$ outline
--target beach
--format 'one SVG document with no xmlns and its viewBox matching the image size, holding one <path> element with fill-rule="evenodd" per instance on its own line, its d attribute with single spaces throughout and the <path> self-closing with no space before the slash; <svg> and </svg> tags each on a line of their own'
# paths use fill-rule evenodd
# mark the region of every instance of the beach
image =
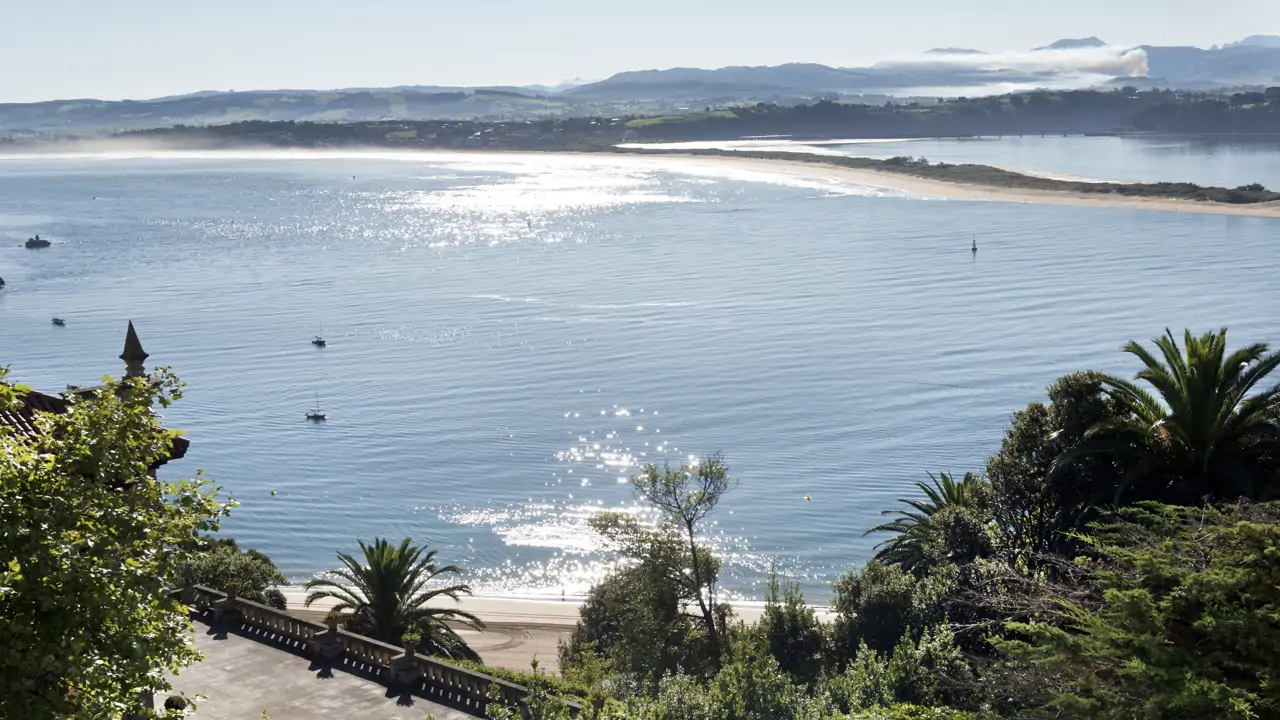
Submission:
<svg viewBox="0 0 1280 720">
<path fill-rule="evenodd" d="M 582 599 L 572 598 L 563 600 L 480 596 L 462 598 L 455 604 L 446 599 L 431 606 L 454 607 L 480 617 L 487 624 L 484 631 L 476 631 L 463 628 L 458 631 L 489 665 L 527 671 L 535 656 L 542 667 L 552 670 L 558 667 L 558 644 L 567 638 L 578 620 Z M 304 604 L 307 593 L 301 586 L 288 586 L 279 588 L 285 596 L 290 614 L 307 620 L 322 621 L 326 613 L 335 603 L 327 599 L 305 609 Z M 750 623 L 757 622 L 765 610 L 762 602 L 733 604 L 735 618 Z M 814 607 L 818 618 L 826 622 L 832 622 L 836 617 L 827 607 Z"/>
<path fill-rule="evenodd" d="M 1280 219 L 1280 202 L 1249 204 L 1234 204 L 1200 201 L 1112 195 L 1103 195 L 991 186 L 951 182 L 871 169 L 848 168 L 824 162 L 819 155 L 811 162 L 804 161 L 669 153 L 658 158 L 680 158 L 683 163 L 702 164 L 709 168 L 734 168 L 747 171 L 781 173 L 802 177 L 847 182 L 933 199 L 958 200 L 1121 209 L 1242 216 Z"/>
</svg>

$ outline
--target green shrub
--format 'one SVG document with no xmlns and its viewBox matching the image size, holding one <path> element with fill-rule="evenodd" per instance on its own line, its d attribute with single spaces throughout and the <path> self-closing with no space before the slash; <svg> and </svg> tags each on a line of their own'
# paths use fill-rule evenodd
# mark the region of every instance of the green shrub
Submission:
<svg viewBox="0 0 1280 720">
<path fill-rule="evenodd" d="M 269 588 L 263 594 L 263 603 L 278 610 L 283 611 L 287 609 L 287 600 L 282 591 L 276 588 Z"/>
<path fill-rule="evenodd" d="M 1224 509 L 1176 507 L 1149 503 L 1110 514 L 1083 539 L 1089 552 L 1077 561 L 1095 580 L 1071 601 L 1056 598 L 1058 610 L 1040 621 L 1010 624 L 1023 637 L 999 644 L 1013 661 L 1004 670 L 1003 692 L 1020 700 L 1024 716 L 1028 708 L 1056 718 L 1275 718 L 1280 712 L 1280 525 L 1280 504 L 1240 505 Z"/>
<path fill-rule="evenodd" d="M 890 652 L 910 628 L 918 635 L 945 620 L 951 593 L 955 591 L 959 571 L 953 566 L 943 566 L 921 579 L 897 567 L 870 560 L 862 570 L 848 573 L 834 583 L 835 597 L 831 605 L 837 614 L 833 635 L 833 653 L 843 661 L 852 660 L 861 642 L 876 652 Z"/>
<path fill-rule="evenodd" d="M 567 699 L 584 700 L 591 695 L 591 688 L 585 685 L 544 673 L 536 673 L 486 665 L 480 662 L 448 658 L 438 658 L 440 661 L 486 674 L 497 679 L 527 687 L 540 683 L 546 686 L 550 693 Z"/>
<path fill-rule="evenodd" d="M 905 632 L 891 653 L 880 653 L 861 644 L 854 660 L 842 675 L 831 678 L 827 684 L 832 698 L 843 710 L 854 710 L 873 707 L 888 707 L 898 703 L 913 703 L 925 706 L 956 704 L 965 699 L 960 688 L 969 686 L 971 679 L 969 669 L 956 645 L 952 632 L 947 625 L 940 625 L 925 632 L 917 642 L 909 630 Z"/>
<path fill-rule="evenodd" d="M 772 574 L 764 612 L 757 628 L 773 657 L 784 671 L 803 683 L 811 682 L 821 673 L 825 654 L 826 634 L 813 609 L 806 605 L 798 584 L 789 581 L 779 582 L 776 574 Z"/>
<path fill-rule="evenodd" d="M 284 596 L 277 591 L 278 598 L 274 600 L 267 593 L 272 586 L 289 584 L 287 580 L 267 555 L 255 550 L 241 551 L 232 538 L 219 539 L 205 551 L 195 556 L 190 564 L 191 579 L 197 584 L 207 586 L 225 592 L 234 590 L 245 599 L 284 609 Z"/>
<path fill-rule="evenodd" d="M 889 707 L 868 709 L 850 714 L 845 720 L 975 720 L 976 716 L 968 712 L 946 707 L 933 707 L 904 704 L 899 704 Z"/>
<path fill-rule="evenodd" d="M 532 662 L 531 672 L 526 674 L 528 681 L 525 685 L 529 691 L 523 708 L 505 704 L 499 685 L 491 685 L 489 691 L 489 702 L 485 716 L 491 720 L 571 720 L 569 708 L 554 694 L 548 677 L 540 671 L 536 658 Z"/>
<path fill-rule="evenodd" d="M 679 593 L 661 575 L 645 564 L 618 569 L 593 587 L 581 608 L 579 621 L 560 653 L 560 663 L 563 668 L 581 664 L 575 658 L 586 647 L 606 658 L 615 672 L 631 677 L 653 689 L 664 675 L 697 665 L 691 658 L 701 653 L 699 628 L 688 618 L 680 614 Z"/>
</svg>

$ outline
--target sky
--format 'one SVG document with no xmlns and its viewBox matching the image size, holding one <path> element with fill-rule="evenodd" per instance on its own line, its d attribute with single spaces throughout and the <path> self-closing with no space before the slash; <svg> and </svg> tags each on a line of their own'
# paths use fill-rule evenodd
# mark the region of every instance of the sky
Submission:
<svg viewBox="0 0 1280 720">
<path fill-rule="evenodd" d="M 852 67 L 912 55 L 934 47 L 963 47 L 994 51 L 1028 49 L 1065 37 L 1097 36 L 1115 45 L 1210 45 L 1235 41 L 1251 34 L 1280 34 L 1280 0 L 1072 0 L 1068 3 L 1021 0 L 795 0 L 764 2 L 757 0 L 476 0 L 464 2 L 433 0 L 247 0 L 0 0 L 0 102 L 27 102 L 63 98 L 143 99 L 203 90 L 308 89 L 424 85 L 553 84 L 575 78 L 600 79 L 623 70 L 814 62 Z"/>
</svg>

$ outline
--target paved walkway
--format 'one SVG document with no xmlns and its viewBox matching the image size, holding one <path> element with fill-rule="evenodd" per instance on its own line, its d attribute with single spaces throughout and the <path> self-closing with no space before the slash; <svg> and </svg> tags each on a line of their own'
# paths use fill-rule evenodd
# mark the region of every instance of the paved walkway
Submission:
<svg viewBox="0 0 1280 720">
<path fill-rule="evenodd" d="M 471 720 L 472 716 L 416 696 L 395 694 L 377 680 L 336 668 L 330 670 L 286 649 L 234 633 L 215 635 L 203 622 L 195 621 L 196 647 L 207 657 L 204 661 L 169 679 L 178 694 L 206 696 L 193 715 L 194 720 L 259 720 L 264 709 L 272 720 L 422 720 L 431 713 L 438 720 Z M 163 707 L 164 697 L 156 697 L 156 707 Z"/>
</svg>

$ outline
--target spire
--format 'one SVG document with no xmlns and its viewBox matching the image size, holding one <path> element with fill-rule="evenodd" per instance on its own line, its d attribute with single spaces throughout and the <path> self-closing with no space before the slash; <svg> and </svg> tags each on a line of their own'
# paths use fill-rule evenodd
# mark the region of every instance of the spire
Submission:
<svg viewBox="0 0 1280 720">
<path fill-rule="evenodd" d="M 125 378 L 141 377 L 145 375 L 144 363 L 148 356 L 142 347 L 131 320 L 128 325 L 127 334 L 124 349 L 120 357 L 126 364 Z"/>
</svg>

